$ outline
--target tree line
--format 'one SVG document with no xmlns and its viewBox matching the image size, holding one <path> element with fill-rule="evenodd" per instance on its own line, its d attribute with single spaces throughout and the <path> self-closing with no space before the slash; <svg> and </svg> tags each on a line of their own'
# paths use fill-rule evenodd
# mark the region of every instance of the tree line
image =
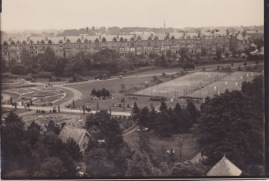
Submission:
<svg viewBox="0 0 269 181">
<path fill-rule="evenodd" d="M 175 65 L 175 61 L 178 66 L 181 66 L 185 69 L 190 68 L 194 68 L 194 65 L 190 58 L 188 51 L 182 50 L 182 60 L 180 64 L 176 59 L 176 55 L 169 50 L 166 53 L 166 55 L 160 55 L 154 52 L 150 52 L 148 56 L 142 54 L 140 55 L 135 55 L 131 53 L 127 54 L 123 57 L 115 51 L 107 48 L 99 51 L 93 54 L 82 52 L 77 53 L 76 55 L 70 58 L 63 58 L 57 57 L 54 51 L 49 47 L 47 47 L 43 54 L 39 54 L 33 58 L 30 54 L 26 49 L 22 49 L 20 63 L 12 59 L 8 62 L 2 61 L 1 66 L 3 71 L 9 71 L 14 74 L 21 75 L 25 75 L 30 74 L 37 75 L 47 73 L 52 73 L 48 76 L 56 75 L 54 76 L 68 76 L 90 74 L 96 75 L 105 73 L 109 75 L 128 72 L 140 67 L 147 66 L 160 66 L 165 67 Z"/>
<path fill-rule="evenodd" d="M 194 102 L 189 101 L 187 104 L 186 108 L 183 108 L 177 103 L 174 108 L 168 107 L 164 101 L 162 101 L 160 107 L 159 112 L 155 110 L 155 109 L 152 105 L 150 110 L 146 107 L 142 108 L 141 110 L 138 108 L 136 103 L 135 102 L 132 111 L 132 116 L 135 121 L 137 121 L 138 125 L 142 127 L 146 127 L 152 130 L 160 136 L 164 137 L 169 136 L 171 136 L 171 134 L 181 133 L 185 133 L 189 132 L 193 125 L 196 124 L 200 114 L 199 109 L 198 111 L 193 103 Z"/>
</svg>

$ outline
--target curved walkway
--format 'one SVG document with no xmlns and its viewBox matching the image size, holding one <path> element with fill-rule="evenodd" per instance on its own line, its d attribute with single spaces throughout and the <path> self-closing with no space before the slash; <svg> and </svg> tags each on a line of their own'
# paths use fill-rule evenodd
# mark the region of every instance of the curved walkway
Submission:
<svg viewBox="0 0 269 181">
<path fill-rule="evenodd" d="M 64 85 L 54 85 L 54 87 L 56 87 L 69 90 L 70 91 L 73 93 L 73 97 L 66 101 L 60 104 L 61 109 L 63 106 L 64 108 L 66 104 L 72 104 L 73 99 L 75 101 L 76 101 L 82 98 L 82 93 L 78 90 L 70 87 L 64 86 L 67 84 L 62 84 Z"/>
</svg>

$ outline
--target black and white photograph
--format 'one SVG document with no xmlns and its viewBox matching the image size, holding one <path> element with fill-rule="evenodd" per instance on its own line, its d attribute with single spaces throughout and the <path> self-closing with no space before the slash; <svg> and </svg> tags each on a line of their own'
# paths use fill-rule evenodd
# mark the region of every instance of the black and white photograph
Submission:
<svg viewBox="0 0 269 181">
<path fill-rule="evenodd" d="M 264 0 L 3 0 L 0 25 L 1 37 L 1 180 L 20 179 L 136 179 L 229 178 L 263 178 L 269 175 L 266 169 L 266 143 L 267 137 L 266 108 L 266 64 L 266 34 L 264 20 Z"/>
</svg>

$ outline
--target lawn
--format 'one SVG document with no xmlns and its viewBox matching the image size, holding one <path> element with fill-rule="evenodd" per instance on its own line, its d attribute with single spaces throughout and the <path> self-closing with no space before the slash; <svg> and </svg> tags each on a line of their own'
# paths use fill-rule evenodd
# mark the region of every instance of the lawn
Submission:
<svg viewBox="0 0 269 181">
<path fill-rule="evenodd" d="M 215 72 L 194 72 L 196 73 L 189 74 L 167 82 L 150 87 L 136 92 L 135 94 L 137 95 L 154 96 L 162 96 L 170 98 L 173 98 L 183 96 L 193 91 L 199 87 L 203 87 L 214 82 L 227 75 L 227 73 Z"/>
<path fill-rule="evenodd" d="M 222 78 L 219 80 L 199 90 L 197 90 L 188 94 L 188 96 L 195 97 L 199 97 L 206 98 L 207 96 L 212 97 L 216 94 L 220 94 L 225 92 L 225 90 L 231 90 L 229 91 L 236 90 L 241 90 L 241 86 L 243 81 L 252 81 L 255 76 L 260 75 L 260 73 L 254 72 L 243 72 L 239 71 L 241 72 L 235 72 Z"/>
<path fill-rule="evenodd" d="M 128 94 L 131 94 L 138 90 L 143 89 L 150 86 L 157 84 L 151 80 L 153 80 L 153 76 L 145 77 L 137 77 L 135 76 L 130 78 L 126 77 L 109 80 L 103 80 L 91 82 L 83 82 L 76 84 L 65 85 L 74 88 L 82 92 L 83 96 L 82 99 L 75 101 L 75 106 L 78 107 L 85 105 L 88 106 L 93 110 L 97 110 L 97 102 L 100 109 L 105 109 L 109 110 L 111 108 L 112 111 L 130 111 L 132 106 L 134 102 L 138 102 L 137 103 L 140 108 L 151 105 L 156 106 L 160 104 L 160 102 L 154 102 L 149 100 L 149 97 L 136 96 L 136 99 L 130 99 Z M 94 100 L 92 95 L 90 95 L 93 88 L 97 90 L 100 90 L 104 88 L 108 90 L 112 95 L 114 99 L 100 100 Z M 166 81 L 170 80 L 170 77 L 164 77 L 158 76 L 162 81 Z M 113 104 L 122 104 L 122 107 L 113 107 L 112 108 Z M 124 102 L 125 109 L 123 108 L 123 104 L 120 102 L 123 97 L 125 100 L 125 104 Z M 126 107 L 129 105 L 129 108 Z"/>
<path fill-rule="evenodd" d="M 167 150 L 171 149 L 175 151 L 174 158 L 175 156 L 176 161 L 185 161 L 190 159 L 196 155 L 199 151 L 198 144 L 197 145 L 195 138 L 191 135 L 193 134 L 177 134 L 170 136 L 172 137 L 161 138 L 157 136 L 157 135 L 153 133 L 149 133 L 150 139 L 150 146 L 153 151 L 153 159 L 158 159 L 158 160 L 167 158 L 168 156 Z M 138 140 L 139 142 L 139 133 L 135 131 L 129 134 L 124 135 L 124 139 L 134 151 L 139 149 Z M 180 150 L 181 148 L 181 159 L 180 156 Z M 182 143 L 182 148 L 179 147 Z"/>
</svg>

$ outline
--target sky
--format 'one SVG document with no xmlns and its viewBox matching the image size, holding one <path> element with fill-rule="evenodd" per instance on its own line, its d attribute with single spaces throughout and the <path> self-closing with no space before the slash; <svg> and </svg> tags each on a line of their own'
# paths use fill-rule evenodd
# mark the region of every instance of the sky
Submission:
<svg viewBox="0 0 269 181">
<path fill-rule="evenodd" d="M 99 27 L 103 26 L 108 27 L 114 26 L 123 27 L 163 27 L 164 21 L 166 22 L 166 27 L 181 28 L 187 27 L 228 26 L 236 26 L 263 25 L 264 21 L 264 4 L 263 0 L 2 0 L 1 26 L 2 30 L 30 30 L 53 29 L 76 29 L 95 26 Z"/>
</svg>

